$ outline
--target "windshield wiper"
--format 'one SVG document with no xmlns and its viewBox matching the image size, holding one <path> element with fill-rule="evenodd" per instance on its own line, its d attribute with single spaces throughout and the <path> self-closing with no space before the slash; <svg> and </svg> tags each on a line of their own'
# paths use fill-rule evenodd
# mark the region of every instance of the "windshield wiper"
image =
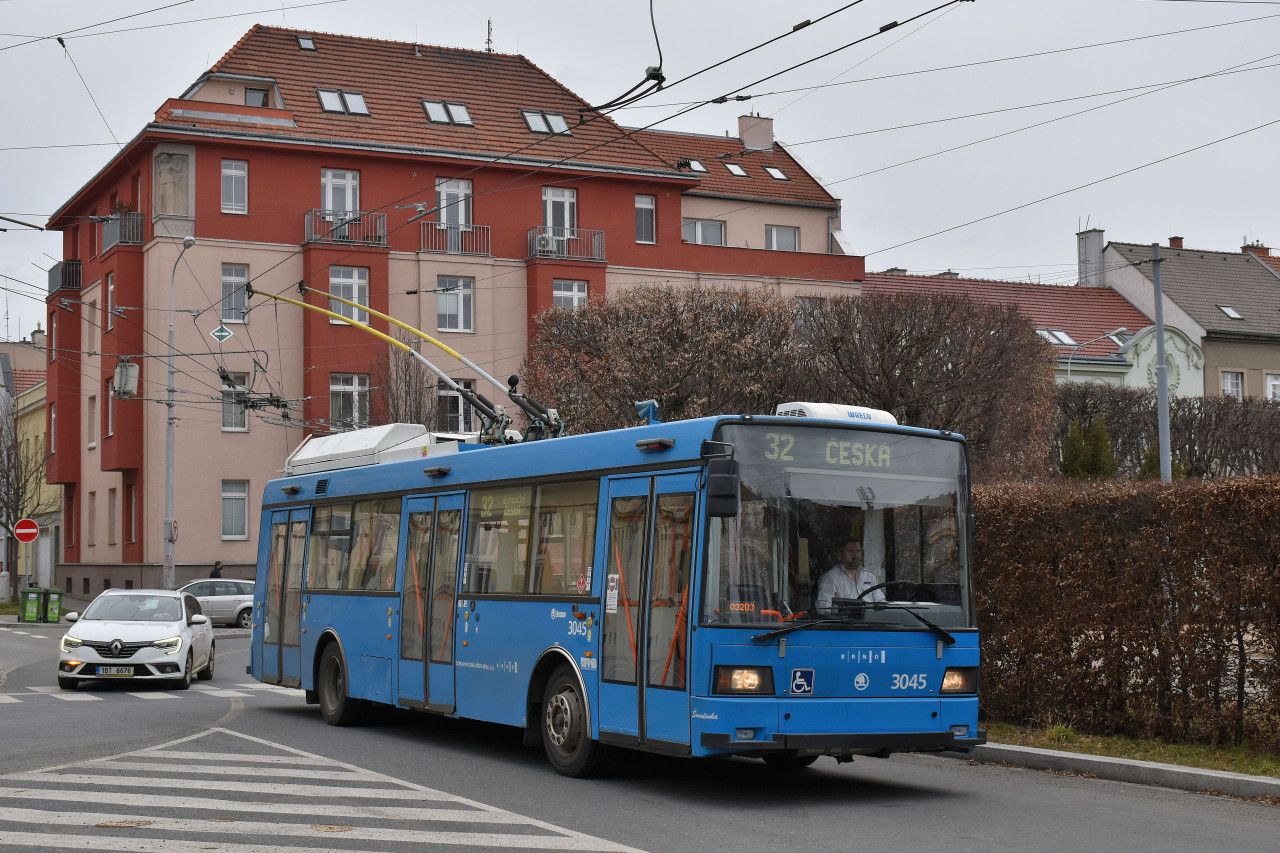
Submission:
<svg viewBox="0 0 1280 853">
<path fill-rule="evenodd" d="M 911 608 L 905 605 L 880 602 L 870 603 L 870 608 L 876 611 L 887 610 L 901 610 L 906 612 L 929 629 L 948 645 L 954 645 L 957 641 L 954 635 L 932 621 L 921 615 Z"/>
<path fill-rule="evenodd" d="M 785 626 L 752 636 L 752 642 L 766 642 L 775 638 L 783 636 L 797 630 L 824 624 L 847 624 L 846 620 L 837 618 L 825 618 L 805 621 L 797 621 Z"/>
</svg>

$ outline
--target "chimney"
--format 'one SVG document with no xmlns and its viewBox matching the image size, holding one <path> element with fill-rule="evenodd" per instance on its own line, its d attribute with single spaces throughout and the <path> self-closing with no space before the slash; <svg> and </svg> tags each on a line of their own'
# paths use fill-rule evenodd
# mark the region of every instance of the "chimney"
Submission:
<svg viewBox="0 0 1280 853">
<path fill-rule="evenodd" d="M 46 336 L 43 330 L 38 326 L 31 332 L 30 341 L 32 346 L 37 349 L 44 349 Z"/>
<path fill-rule="evenodd" d="M 773 119 L 769 117 L 745 115 L 738 117 L 738 124 L 739 136 L 744 148 L 750 151 L 763 150 L 770 150 L 774 147 Z"/>
<path fill-rule="evenodd" d="M 1105 246 L 1104 231 L 1100 229 L 1088 229 L 1077 234 L 1078 259 L 1078 276 L 1080 284 L 1099 287 L 1104 285 L 1102 269 L 1102 256 Z"/>
<path fill-rule="evenodd" d="M 907 274 L 908 270 L 900 267 L 892 267 L 884 270 L 882 274 L 889 275 L 903 275 Z"/>
<path fill-rule="evenodd" d="M 948 268 L 948 269 L 939 273 L 937 273 L 932 277 L 948 279 L 957 279 L 960 277 L 958 273 Z"/>
<path fill-rule="evenodd" d="M 1256 241 L 1251 243 L 1246 242 L 1241 248 L 1242 253 L 1252 254 L 1259 257 L 1270 257 L 1270 248 L 1265 245 L 1260 241 Z"/>
<path fill-rule="evenodd" d="M 1168 243 L 1170 249 L 1183 249 L 1183 237 L 1179 236 L 1169 236 Z"/>
</svg>

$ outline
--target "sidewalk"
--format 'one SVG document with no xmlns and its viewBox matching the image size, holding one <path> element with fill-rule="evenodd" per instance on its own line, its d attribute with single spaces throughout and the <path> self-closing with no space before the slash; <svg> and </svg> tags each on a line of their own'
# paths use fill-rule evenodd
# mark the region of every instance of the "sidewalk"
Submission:
<svg viewBox="0 0 1280 853">
<path fill-rule="evenodd" d="M 1280 778 L 1206 769 L 1161 763 L 1022 746 L 988 743 L 968 753 L 948 752 L 946 756 L 984 763 L 1010 765 L 1024 768 L 1085 774 L 1108 780 L 1158 786 L 1193 792 L 1219 793 L 1248 798 L 1264 797 L 1280 798 Z"/>
</svg>

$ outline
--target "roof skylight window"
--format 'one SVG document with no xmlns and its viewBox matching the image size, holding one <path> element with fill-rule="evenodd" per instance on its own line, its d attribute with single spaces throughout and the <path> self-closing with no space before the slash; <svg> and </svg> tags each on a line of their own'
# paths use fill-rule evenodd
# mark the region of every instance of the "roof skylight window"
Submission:
<svg viewBox="0 0 1280 853">
<path fill-rule="evenodd" d="M 570 135 L 570 130 L 562 114 L 550 113 L 533 110 L 522 110 L 522 114 L 530 130 L 536 133 Z"/>
<path fill-rule="evenodd" d="M 734 163 L 725 163 L 725 166 L 728 171 L 735 176 L 744 177 L 748 177 L 746 170 L 741 165 Z"/>
<path fill-rule="evenodd" d="M 297 36 L 298 45 L 300 49 L 304 50 L 315 51 L 317 50 L 313 39 L 309 37 Z"/>
<path fill-rule="evenodd" d="M 360 93 L 348 92 L 333 90 L 317 90 L 322 109 L 326 112 L 343 113 L 361 115 L 370 115 L 366 101 Z"/>
<path fill-rule="evenodd" d="M 765 170 L 770 176 L 776 180 L 785 181 L 790 179 L 779 169 L 772 166 L 764 166 Z"/>
<path fill-rule="evenodd" d="M 1068 334 L 1065 331 L 1057 329 L 1038 329 L 1037 332 L 1042 338 L 1055 345 L 1062 346 L 1076 346 L 1077 342 Z"/>
<path fill-rule="evenodd" d="M 1238 320 L 1243 319 L 1242 315 L 1237 310 L 1230 306 L 1222 305 L 1216 306 L 1227 316 L 1232 319 L 1236 319 Z"/>
<path fill-rule="evenodd" d="M 438 101 L 423 100 L 422 104 L 430 123 L 472 125 L 473 123 L 465 106 L 461 104 Z"/>
<path fill-rule="evenodd" d="M 342 94 L 346 107 L 347 112 L 354 114 L 368 115 L 369 111 L 366 103 L 362 95 L 358 93 L 344 92 Z"/>
<path fill-rule="evenodd" d="M 698 160 L 694 159 L 688 159 L 689 167 L 692 171 L 705 173 L 707 170 L 706 166 Z"/>
</svg>

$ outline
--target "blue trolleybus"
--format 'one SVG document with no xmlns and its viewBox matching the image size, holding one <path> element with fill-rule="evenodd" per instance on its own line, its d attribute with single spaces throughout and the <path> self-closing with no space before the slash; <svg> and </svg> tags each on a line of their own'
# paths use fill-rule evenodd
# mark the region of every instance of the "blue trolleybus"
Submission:
<svg viewBox="0 0 1280 853">
<path fill-rule="evenodd" d="M 529 745 L 541 744 L 557 772 L 589 776 L 610 746 L 692 757 L 746 755 L 783 767 L 805 767 L 817 758 L 970 748 L 986 739 L 978 724 L 978 643 L 969 575 L 972 526 L 964 440 L 958 435 L 897 425 L 886 412 L 828 404 L 787 404 L 775 416 L 719 416 L 502 446 L 443 443 L 420 427 L 394 425 L 312 439 L 293 453 L 285 477 L 267 484 L 263 504 L 250 673 L 260 681 L 302 688 L 330 724 L 351 724 L 374 703 L 522 727 Z"/>
</svg>

